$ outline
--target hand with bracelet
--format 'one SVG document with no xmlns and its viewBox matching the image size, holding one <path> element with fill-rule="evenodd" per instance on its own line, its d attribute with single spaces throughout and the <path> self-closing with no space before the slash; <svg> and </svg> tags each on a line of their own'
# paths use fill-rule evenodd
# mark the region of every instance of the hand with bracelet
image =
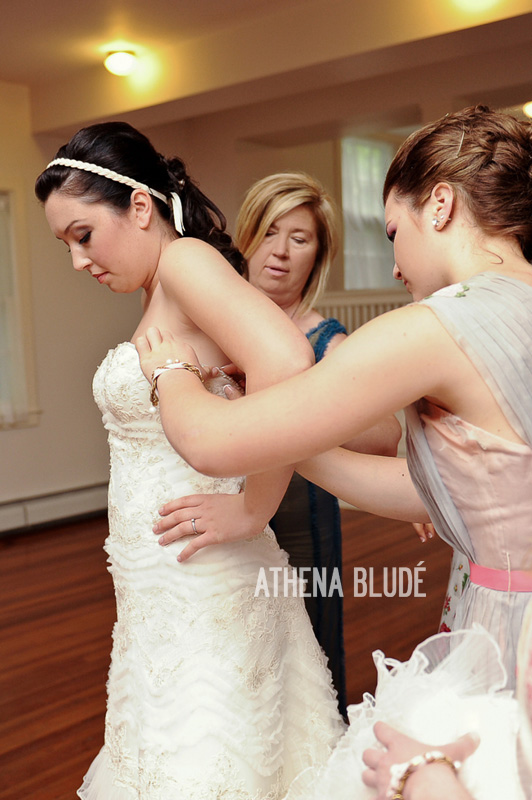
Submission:
<svg viewBox="0 0 532 800">
<path fill-rule="evenodd" d="M 377 722 L 374 728 L 375 735 L 385 749 L 369 749 L 364 752 L 363 760 L 367 767 L 363 775 L 364 784 L 377 790 L 376 800 L 458 800 L 475 800 L 459 780 L 459 765 L 477 749 L 479 740 L 475 733 L 469 733 L 452 743 L 436 747 L 422 743 L 400 733 L 392 727 L 382 722 Z"/>
<path fill-rule="evenodd" d="M 200 368 L 190 363 L 181 361 L 178 359 L 167 359 L 165 364 L 155 369 L 152 374 L 151 381 L 150 401 L 155 408 L 158 404 L 157 379 L 166 371 L 176 369 L 185 369 L 195 374 L 204 384 L 204 379 Z"/>
<path fill-rule="evenodd" d="M 186 343 L 178 339 L 174 334 L 169 331 L 160 332 L 158 328 L 150 327 L 143 336 L 138 337 L 135 343 L 138 351 L 142 370 L 145 376 L 152 386 L 152 392 L 157 389 L 153 385 L 164 371 L 178 368 L 182 368 L 193 373 L 203 382 L 209 374 L 208 370 L 201 365 L 194 349 Z"/>
</svg>

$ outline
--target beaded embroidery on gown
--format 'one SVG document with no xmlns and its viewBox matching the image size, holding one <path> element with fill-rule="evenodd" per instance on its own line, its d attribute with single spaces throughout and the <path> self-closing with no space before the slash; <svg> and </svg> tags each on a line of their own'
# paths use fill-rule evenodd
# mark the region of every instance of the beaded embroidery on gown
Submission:
<svg viewBox="0 0 532 800">
<path fill-rule="evenodd" d="M 110 351 L 94 377 L 94 393 L 108 431 L 111 454 L 109 493 L 109 536 L 105 544 L 116 593 L 117 621 L 114 625 L 104 745 L 89 770 L 77 795 L 85 800 L 276 800 L 284 795 L 293 778 L 305 767 L 324 762 L 344 728 L 323 654 L 316 641 L 301 597 L 255 595 L 260 569 L 284 568 L 288 561 L 269 528 L 254 539 L 206 548 L 181 565 L 175 559 L 189 537 L 163 548 L 151 530 L 160 506 L 171 498 L 197 493 L 239 493 L 244 480 L 211 478 L 198 473 L 177 454 L 164 435 L 158 411 L 150 411 L 149 386 L 142 373 L 134 344 L 127 342 Z"/>
</svg>

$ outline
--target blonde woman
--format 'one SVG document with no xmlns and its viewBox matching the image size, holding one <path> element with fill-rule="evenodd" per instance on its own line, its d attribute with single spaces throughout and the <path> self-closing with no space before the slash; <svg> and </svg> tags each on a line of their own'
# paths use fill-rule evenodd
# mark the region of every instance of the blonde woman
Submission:
<svg viewBox="0 0 532 800">
<path fill-rule="evenodd" d="M 333 201 L 319 181 L 304 172 L 288 172 L 269 175 L 255 183 L 246 194 L 236 222 L 235 241 L 245 259 L 243 274 L 251 284 L 276 303 L 309 340 L 317 363 L 347 338 L 347 331 L 335 318 L 325 319 L 314 307 L 326 286 L 332 262 L 338 247 L 337 214 Z M 308 569 L 309 588 L 305 602 L 316 636 L 328 659 L 341 712 L 345 714 L 346 708 L 342 594 L 339 590 L 342 574 L 342 537 L 338 498 L 295 472 L 280 506 L 270 523 L 280 546 L 287 552 L 292 567 Z M 342 445 L 366 453 L 395 456 L 401 428 L 394 416 Z M 174 504 L 166 505 L 158 530 L 163 533 L 162 543 L 171 542 L 178 529 L 174 528 L 172 513 Z M 313 593 L 313 570 L 316 570 L 322 582 Z M 202 518 L 196 523 L 200 532 L 207 530 L 207 523 Z M 271 338 L 274 343 L 278 332 L 272 328 Z"/>
</svg>

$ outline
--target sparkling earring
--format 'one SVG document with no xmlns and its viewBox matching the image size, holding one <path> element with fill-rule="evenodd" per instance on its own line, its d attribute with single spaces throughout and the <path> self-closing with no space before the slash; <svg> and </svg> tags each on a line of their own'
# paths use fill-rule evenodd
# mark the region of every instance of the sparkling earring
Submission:
<svg viewBox="0 0 532 800">
<path fill-rule="evenodd" d="M 438 224 L 439 221 L 438 221 L 437 217 L 434 217 L 432 220 L 432 225 L 436 228 Z"/>
</svg>

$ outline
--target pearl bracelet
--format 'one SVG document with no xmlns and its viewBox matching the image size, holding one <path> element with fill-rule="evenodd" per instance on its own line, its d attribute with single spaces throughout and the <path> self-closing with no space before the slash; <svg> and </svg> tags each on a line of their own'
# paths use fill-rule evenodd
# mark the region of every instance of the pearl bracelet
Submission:
<svg viewBox="0 0 532 800">
<path fill-rule="evenodd" d="M 192 372 L 204 383 L 203 377 L 199 368 L 196 366 L 187 362 L 182 362 L 177 359 L 174 362 L 169 359 L 164 366 L 159 367 L 154 370 L 152 374 L 151 383 L 150 399 L 153 408 L 158 405 L 159 401 L 157 390 L 157 380 L 161 374 L 165 371 L 173 369 L 185 369 Z"/>
<path fill-rule="evenodd" d="M 399 764 L 395 764 L 390 767 L 391 778 L 386 797 L 390 800 L 404 800 L 403 791 L 408 778 L 419 768 L 428 764 L 435 763 L 443 763 L 450 767 L 456 775 L 461 766 L 461 762 L 452 760 L 442 752 L 434 750 L 414 757 L 407 762 Z"/>
</svg>

